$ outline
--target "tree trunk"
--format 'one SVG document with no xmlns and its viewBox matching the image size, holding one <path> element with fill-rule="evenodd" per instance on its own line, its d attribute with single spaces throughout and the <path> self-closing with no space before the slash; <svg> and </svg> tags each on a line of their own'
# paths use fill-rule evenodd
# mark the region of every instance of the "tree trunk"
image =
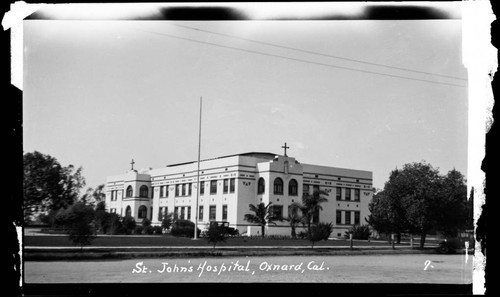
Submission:
<svg viewBox="0 0 500 297">
<path fill-rule="evenodd" d="M 426 233 L 422 233 L 421 236 L 420 244 L 420 248 L 422 248 L 423 250 L 424 246 L 426 237 Z"/>
<path fill-rule="evenodd" d="M 396 237 L 397 235 L 396 240 L 397 240 L 396 243 L 399 244 L 401 243 L 401 233 L 397 233 Z"/>
<path fill-rule="evenodd" d="M 296 238 L 296 233 L 295 226 L 291 226 L 291 234 L 292 238 L 296 239 L 294 238 Z"/>
<path fill-rule="evenodd" d="M 262 225 L 261 228 L 262 238 L 265 238 L 265 225 Z"/>
</svg>

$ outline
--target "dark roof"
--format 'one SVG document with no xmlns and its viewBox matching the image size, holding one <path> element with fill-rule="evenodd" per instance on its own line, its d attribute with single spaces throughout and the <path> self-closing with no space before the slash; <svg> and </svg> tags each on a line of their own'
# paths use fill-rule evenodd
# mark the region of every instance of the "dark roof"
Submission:
<svg viewBox="0 0 500 297">
<path fill-rule="evenodd" d="M 245 153 L 235 154 L 212 158 L 201 160 L 200 159 L 201 162 L 211 160 L 220 159 L 237 156 L 244 156 L 260 158 L 272 160 L 276 157 L 276 154 L 271 153 L 267 152 L 249 152 Z M 168 165 L 165 167 L 171 167 L 184 165 L 189 164 L 195 163 L 198 161 L 188 161 L 190 162 L 186 162 Z"/>
</svg>

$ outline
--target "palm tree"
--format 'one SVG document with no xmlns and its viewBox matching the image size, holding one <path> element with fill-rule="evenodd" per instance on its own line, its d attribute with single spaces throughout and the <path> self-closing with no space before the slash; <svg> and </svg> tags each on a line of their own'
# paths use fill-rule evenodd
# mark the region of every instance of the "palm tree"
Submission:
<svg viewBox="0 0 500 297">
<path fill-rule="evenodd" d="M 328 199 L 323 196 L 328 196 L 327 192 L 323 190 L 316 190 L 312 194 L 304 193 L 302 200 L 302 204 L 301 209 L 303 214 L 303 218 L 308 230 L 308 234 L 311 235 L 311 225 L 314 215 L 323 209 L 320 204 L 323 203 L 328 202 Z"/>
<path fill-rule="evenodd" d="M 261 203 L 256 206 L 252 204 L 249 204 L 250 211 L 254 212 L 256 214 L 245 214 L 244 219 L 245 220 L 251 223 L 257 224 L 261 226 L 261 231 L 262 237 L 265 237 L 265 226 L 269 224 L 275 224 L 274 221 L 278 220 L 282 220 L 282 218 L 276 217 L 273 213 L 271 205 L 272 203 L 271 201 L 267 206 L 263 203 Z"/>
<path fill-rule="evenodd" d="M 292 238 L 296 238 L 296 227 L 299 223 L 303 222 L 303 217 L 299 214 L 299 210 L 302 210 L 301 205 L 295 202 L 291 204 L 288 210 L 288 215 L 286 219 L 285 219 L 289 224 L 291 228 L 291 234 Z"/>
</svg>

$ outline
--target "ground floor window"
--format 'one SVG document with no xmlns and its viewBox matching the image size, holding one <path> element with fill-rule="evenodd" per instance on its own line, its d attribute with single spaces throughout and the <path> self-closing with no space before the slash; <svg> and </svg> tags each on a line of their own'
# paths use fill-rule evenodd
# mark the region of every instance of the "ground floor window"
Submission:
<svg viewBox="0 0 500 297">
<path fill-rule="evenodd" d="M 345 214 L 345 223 L 346 225 L 350 225 L 351 223 L 351 213 L 350 211 L 346 211 Z"/>
<path fill-rule="evenodd" d="M 342 211 L 338 210 L 337 212 L 336 210 L 336 224 L 339 225 L 341 224 L 341 221 Z"/>
<path fill-rule="evenodd" d="M 209 220 L 216 220 L 216 207 L 215 205 L 211 205 L 209 209 Z"/>
<path fill-rule="evenodd" d="M 223 205 L 222 212 L 223 210 L 222 215 L 222 220 L 225 220 L 223 221 L 227 220 L 227 205 Z"/>
<path fill-rule="evenodd" d="M 138 214 L 138 218 L 141 219 L 147 218 L 147 207 L 143 205 L 139 207 Z"/>
<path fill-rule="evenodd" d="M 201 221 L 203 220 L 204 210 L 203 206 L 199 206 L 199 220 Z"/>
<path fill-rule="evenodd" d="M 359 211 L 355 211 L 354 214 L 354 223 L 355 225 L 359 225 L 360 223 L 360 213 Z"/>
</svg>

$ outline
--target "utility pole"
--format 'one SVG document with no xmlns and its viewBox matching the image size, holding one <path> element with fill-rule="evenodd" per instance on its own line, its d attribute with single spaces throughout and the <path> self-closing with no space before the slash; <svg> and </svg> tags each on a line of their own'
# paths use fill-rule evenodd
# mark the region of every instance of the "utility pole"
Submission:
<svg viewBox="0 0 500 297">
<path fill-rule="evenodd" d="M 197 173 L 197 183 L 196 200 L 194 213 L 195 221 L 194 233 L 194 237 L 195 241 L 198 237 L 197 235 L 198 215 L 199 211 L 199 207 L 198 203 L 200 194 L 200 164 L 201 142 L 201 131 L 202 109 L 202 98 L 200 95 L 200 106 L 199 123 L 199 127 L 198 148 L 198 152 Z"/>
</svg>

